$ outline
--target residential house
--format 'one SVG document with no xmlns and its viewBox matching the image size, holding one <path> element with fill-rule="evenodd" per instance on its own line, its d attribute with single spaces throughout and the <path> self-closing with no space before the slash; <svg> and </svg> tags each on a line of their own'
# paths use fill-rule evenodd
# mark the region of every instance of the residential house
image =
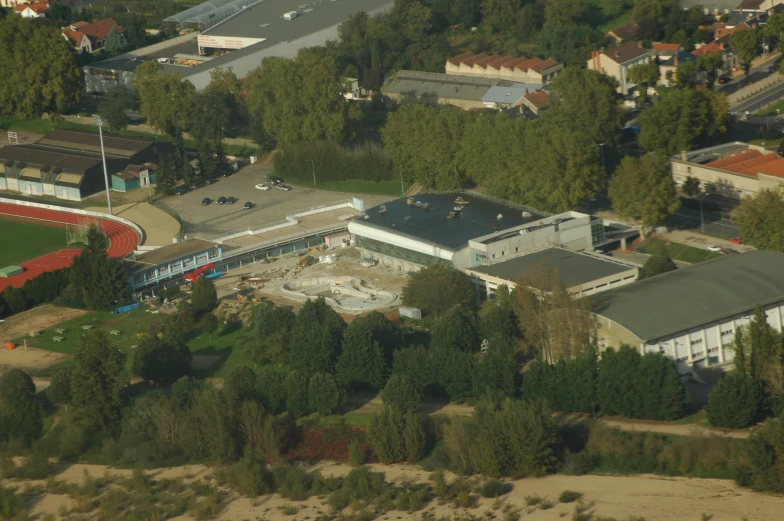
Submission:
<svg viewBox="0 0 784 521">
<path fill-rule="evenodd" d="M 112 190 L 124 192 L 142 187 L 151 187 L 155 182 L 155 175 L 156 165 L 152 163 L 146 163 L 143 165 L 130 165 L 124 170 L 113 174 L 111 182 Z"/>
<path fill-rule="evenodd" d="M 39 2 L 35 3 L 22 5 L 17 5 L 13 8 L 14 12 L 25 18 L 32 19 L 41 18 L 45 18 L 49 7 L 48 3 Z"/>
<path fill-rule="evenodd" d="M 706 44 L 697 44 L 700 45 L 690 52 L 697 58 L 704 55 L 716 53 L 721 53 L 724 65 L 720 73 L 728 71 L 732 68 L 730 64 L 733 62 L 731 53 L 728 45 L 724 42 L 715 40 Z"/>
<path fill-rule="evenodd" d="M 522 105 L 534 115 L 537 116 L 549 106 L 549 93 L 544 90 L 536 90 L 538 91 L 531 92 L 525 95 L 522 101 Z"/>
<path fill-rule="evenodd" d="M 552 59 L 543 60 L 539 58 L 516 57 L 493 54 L 488 55 L 483 53 L 478 55 L 468 52 L 446 60 L 445 71 L 447 75 L 476 76 L 474 77 L 503 79 L 526 84 L 546 85 L 564 69 L 564 64 Z"/>
<path fill-rule="evenodd" d="M 77 22 L 63 29 L 63 36 L 74 45 L 75 49 L 79 51 L 92 53 L 103 48 L 110 32 L 113 28 L 122 34 L 125 30 L 120 26 L 111 18 L 107 18 L 93 23 Z"/>
<path fill-rule="evenodd" d="M 608 75 L 617 79 L 619 83 L 618 92 L 626 96 L 630 96 L 637 85 L 628 80 L 628 70 L 634 66 L 650 62 L 653 56 L 651 51 L 642 47 L 641 43 L 630 41 L 615 47 L 601 51 L 592 51 L 592 57 L 587 63 L 588 68 Z"/>
<path fill-rule="evenodd" d="M 769 14 L 765 11 L 748 11 L 734 10 L 729 15 L 725 24 L 726 29 L 732 29 L 741 25 L 754 28 L 764 27 L 767 22 Z"/>
<path fill-rule="evenodd" d="M 640 30 L 639 25 L 633 21 L 626 23 L 609 31 L 606 35 L 615 39 L 617 43 L 621 43 L 625 41 L 633 40 L 638 38 Z"/>
<path fill-rule="evenodd" d="M 696 62 L 697 57 L 683 49 L 679 44 L 663 43 L 657 43 L 653 45 L 652 51 L 658 61 L 660 74 L 659 85 L 669 86 L 674 82 L 676 70 L 680 64 L 691 62 Z"/>
</svg>

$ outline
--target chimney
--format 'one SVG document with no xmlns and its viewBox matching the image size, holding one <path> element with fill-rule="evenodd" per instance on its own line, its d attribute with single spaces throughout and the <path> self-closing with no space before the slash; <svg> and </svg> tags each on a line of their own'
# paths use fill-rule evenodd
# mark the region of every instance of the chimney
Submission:
<svg viewBox="0 0 784 521">
<path fill-rule="evenodd" d="M 638 48 L 642 48 L 643 46 L 641 41 L 638 41 Z"/>
<path fill-rule="evenodd" d="M 681 160 L 686 161 L 688 161 L 688 153 L 686 150 L 682 150 L 681 153 Z"/>
</svg>

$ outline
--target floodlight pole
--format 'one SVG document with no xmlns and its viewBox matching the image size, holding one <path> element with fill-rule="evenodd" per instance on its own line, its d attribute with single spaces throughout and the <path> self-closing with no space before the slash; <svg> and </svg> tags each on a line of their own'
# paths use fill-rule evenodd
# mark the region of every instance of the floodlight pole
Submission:
<svg viewBox="0 0 784 521">
<path fill-rule="evenodd" d="M 313 180 L 314 186 L 316 186 L 316 180 L 315 165 L 314 160 L 305 160 L 311 162 L 312 166 Z"/>
<path fill-rule="evenodd" d="M 701 233 L 705 231 L 704 225 L 703 210 L 703 199 L 709 195 L 711 194 L 707 193 L 704 193 L 699 199 L 700 216 L 701 228 Z"/>
<path fill-rule="evenodd" d="M 94 120 L 99 129 L 99 131 L 103 168 L 106 186 L 106 191 L 109 215 L 113 215 L 111 199 L 110 192 L 110 185 L 107 168 L 105 155 L 104 144 L 102 134 L 102 126 L 106 123 L 98 115 L 94 115 Z"/>
</svg>

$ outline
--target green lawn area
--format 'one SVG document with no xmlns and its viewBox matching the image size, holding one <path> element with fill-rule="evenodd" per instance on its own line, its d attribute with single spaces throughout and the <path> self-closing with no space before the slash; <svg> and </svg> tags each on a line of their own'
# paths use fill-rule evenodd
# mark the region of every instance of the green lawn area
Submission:
<svg viewBox="0 0 784 521">
<path fill-rule="evenodd" d="M 758 116 L 775 116 L 780 113 L 784 113 L 784 100 L 775 103 L 771 105 L 766 108 L 762 109 L 755 114 Z"/>
<path fill-rule="evenodd" d="M 60 227 L 21 221 L 3 219 L 0 223 L 3 246 L 0 250 L 0 268 L 21 263 L 53 251 L 67 247 L 66 240 L 66 229 Z"/>
<path fill-rule="evenodd" d="M 608 21 L 603 24 L 596 29 L 604 33 L 633 20 L 633 14 L 631 10 L 629 10 L 618 17 L 614 19 Z"/>
<path fill-rule="evenodd" d="M 720 256 L 721 254 L 677 243 L 670 243 L 669 247 L 666 246 L 667 241 L 657 238 L 650 238 L 637 249 L 644 253 L 650 253 L 658 248 L 666 248 L 670 256 L 673 260 L 689 263 L 695 263 Z"/>
<path fill-rule="evenodd" d="M 401 196 L 412 184 L 404 183 L 402 189 L 400 180 L 383 181 L 379 182 L 359 180 L 335 181 L 318 182 L 315 188 L 323 190 L 342 192 L 371 194 L 380 195 Z M 295 186 L 300 186 L 313 188 L 313 184 L 297 180 L 284 179 L 285 183 Z"/>
</svg>

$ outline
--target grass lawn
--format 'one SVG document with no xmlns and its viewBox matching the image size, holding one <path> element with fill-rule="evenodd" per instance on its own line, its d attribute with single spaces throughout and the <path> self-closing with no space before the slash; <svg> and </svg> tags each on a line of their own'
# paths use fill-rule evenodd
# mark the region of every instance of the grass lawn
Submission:
<svg viewBox="0 0 784 521">
<path fill-rule="evenodd" d="M 775 116 L 779 114 L 778 109 L 782 113 L 784 113 L 784 100 L 782 100 L 773 104 L 766 108 L 760 110 L 754 115 L 761 116 Z"/>
<path fill-rule="evenodd" d="M 66 248 L 66 230 L 62 227 L 5 219 L 0 222 L 0 239 L 4 245 L 0 250 L 0 268 L 20 263 L 59 249 Z"/>
<path fill-rule="evenodd" d="M 649 253 L 653 251 L 657 248 L 661 248 L 666 247 L 669 254 L 673 260 L 689 263 L 697 263 L 702 261 L 720 256 L 721 254 L 677 243 L 670 243 L 669 247 L 666 246 L 666 241 L 655 237 L 647 240 L 638 250 L 642 253 Z"/>
<path fill-rule="evenodd" d="M 401 190 L 401 184 L 400 180 L 383 181 L 379 182 L 359 180 L 336 181 L 318 182 L 315 188 L 323 190 L 342 192 L 380 195 L 401 196 L 404 192 L 410 188 L 411 184 L 407 183 L 403 184 L 403 190 Z M 284 179 L 285 183 L 293 185 L 313 188 L 313 184 L 297 180 Z"/>
<path fill-rule="evenodd" d="M 605 23 L 597 28 L 597 29 L 603 33 L 605 33 L 617 27 L 629 22 L 633 20 L 633 14 L 631 10 L 629 10 L 618 17 Z"/>
<path fill-rule="evenodd" d="M 707 414 L 706 410 L 702 409 L 701 410 L 675 421 L 675 423 L 680 424 L 693 425 L 691 424 L 698 425 L 709 427 L 710 425 L 707 419 Z"/>
</svg>

